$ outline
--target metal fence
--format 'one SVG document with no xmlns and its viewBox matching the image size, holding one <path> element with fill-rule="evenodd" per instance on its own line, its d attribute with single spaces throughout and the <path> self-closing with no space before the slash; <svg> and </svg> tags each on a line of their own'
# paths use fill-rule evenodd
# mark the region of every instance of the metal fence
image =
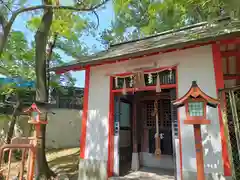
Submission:
<svg viewBox="0 0 240 180">
<path fill-rule="evenodd" d="M 239 167 L 240 161 L 240 110 L 240 86 L 238 86 L 231 88 L 227 88 L 220 90 L 221 107 L 221 111 L 223 119 L 224 125 L 225 135 L 227 139 L 228 147 L 228 152 L 230 159 L 231 166 L 233 177 L 234 179 L 239 180 L 240 178 L 240 165 Z"/>
<path fill-rule="evenodd" d="M 54 108 L 59 108 L 76 109 L 81 110 L 83 105 L 83 95 L 84 89 L 82 88 L 61 88 L 64 90 L 52 90 L 50 97 L 50 103 L 49 107 Z M 13 107 L 16 103 L 16 98 L 12 95 L 4 96 L 6 95 L 0 95 L 0 113 L 5 114 L 12 114 L 13 108 Z M 24 106 L 28 107 L 29 106 L 34 102 L 35 102 L 35 91 L 33 90 L 26 90 L 25 93 L 21 94 L 20 98 L 23 105 Z"/>
</svg>

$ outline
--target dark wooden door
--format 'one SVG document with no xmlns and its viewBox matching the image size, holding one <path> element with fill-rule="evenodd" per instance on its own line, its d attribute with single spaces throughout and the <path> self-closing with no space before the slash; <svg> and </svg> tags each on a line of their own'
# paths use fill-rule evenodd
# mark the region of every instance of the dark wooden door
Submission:
<svg viewBox="0 0 240 180">
<path fill-rule="evenodd" d="M 119 136 L 120 134 L 119 145 L 119 155 L 120 175 L 123 175 L 130 171 L 131 167 L 132 153 L 132 103 L 124 99 L 121 99 L 119 109 L 120 107 L 120 122 L 119 120 L 120 129 Z"/>
<path fill-rule="evenodd" d="M 161 153 L 167 155 L 172 155 L 173 150 L 172 143 L 172 136 L 171 115 L 171 104 L 170 99 L 159 99 L 158 102 L 158 115 L 159 119 L 158 123 L 159 129 L 159 134 L 161 138 L 160 143 Z M 156 117 L 151 114 L 154 110 L 154 100 L 145 100 L 147 101 L 143 101 L 145 106 L 144 105 L 145 110 L 142 111 L 146 112 L 144 114 L 143 120 L 145 128 L 149 129 L 149 137 L 148 141 L 149 145 L 149 153 L 154 153 L 155 151 L 155 143 L 156 123 Z"/>
<path fill-rule="evenodd" d="M 166 155 L 172 155 L 173 151 L 172 144 L 172 134 L 171 130 L 165 129 L 161 129 L 160 127 L 159 132 L 160 137 L 162 137 L 160 141 L 161 154 Z M 150 129 L 149 132 L 149 153 L 154 153 L 155 151 L 155 140 L 154 136 L 155 138 L 156 129 Z"/>
</svg>

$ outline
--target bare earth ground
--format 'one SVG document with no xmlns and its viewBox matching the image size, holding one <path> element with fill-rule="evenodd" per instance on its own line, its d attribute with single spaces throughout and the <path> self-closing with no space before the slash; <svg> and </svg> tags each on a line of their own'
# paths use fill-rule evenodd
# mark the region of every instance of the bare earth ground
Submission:
<svg viewBox="0 0 240 180">
<path fill-rule="evenodd" d="M 56 173 L 59 174 L 67 174 L 70 179 L 71 180 L 77 180 L 78 171 L 79 153 L 80 153 L 79 148 L 71 148 L 67 149 L 59 149 L 49 150 L 47 153 L 47 160 L 51 169 Z M 14 161 L 11 165 L 10 177 L 13 177 L 17 175 L 19 170 L 20 164 L 21 163 Z M 7 168 L 6 164 L 3 168 Z M 7 171 L 4 171 L 4 175 L 6 172 Z"/>
<path fill-rule="evenodd" d="M 78 148 L 71 148 L 67 149 L 63 149 L 51 150 L 47 152 L 47 159 L 50 167 L 55 173 L 59 174 L 64 173 L 62 174 L 67 174 L 70 179 L 73 180 L 77 180 L 78 170 L 79 157 L 80 149 Z"/>
<path fill-rule="evenodd" d="M 66 174 L 69 178 L 71 180 L 77 180 L 78 178 L 78 173 L 79 153 L 80 153 L 79 148 L 70 148 L 68 149 L 59 149 L 49 150 L 47 153 L 47 159 L 50 167 L 55 173 L 60 174 Z M 150 168 L 143 167 L 145 168 L 142 168 L 138 171 L 134 172 L 130 172 L 130 173 L 123 177 L 114 177 L 108 179 L 110 180 L 174 180 L 174 174 L 173 172 L 174 171 Z M 11 173 L 10 177 L 13 177 L 17 175 L 20 164 L 19 162 L 13 162 L 11 165 Z"/>
</svg>

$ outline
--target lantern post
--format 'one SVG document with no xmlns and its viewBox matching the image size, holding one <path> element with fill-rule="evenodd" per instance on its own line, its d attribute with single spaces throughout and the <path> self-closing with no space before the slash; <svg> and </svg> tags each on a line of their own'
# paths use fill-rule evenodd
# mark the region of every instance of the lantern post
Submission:
<svg viewBox="0 0 240 180">
<path fill-rule="evenodd" d="M 36 155 L 37 151 L 41 145 L 42 141 L 41 126 L 41 125 L 45 124 L 46 126 L 47 122 L 48 121 L 44 121 L 40 119 L 40 116 L 42 113 L 38 108 L 36 104 L 34 102 L 28 109 L 23 112 L 30 114 L 30 121 L 29 119 L 28 123 L 34 125 L 35 127 L 34 135 L 32 143 L 33 143 L 34 151 L 32 151 L 29 157 L 28 162 L 28 168 L 29 166 L 28 173 L 28 179 L 31 180 L 33 179 L 35 163 L 36 159 Z"/>
<path fill-rule="evenodd" d="M 207 119 L 206 112 L 207 106 L 211 107 L 216 108 L 219 103 L 220 102 L 216 99 L 211 97 L 204 93 L 198 86 L 196 81 L 193 81 L 191 87 L 187 93 L 182 97 L 174 101 L 173 100 L 173 105 L 177 105 L 177 108 L 181 107 L 185 107 L 186 114 L 186 118 L 183 123 L 187 125 L 193 125 L 194 132 L 195 146 L 196 155 L 197 175 L 197 180 L 205 180 L 204 169 L 203 149 L 202 145 L 201 126 L 202 125 L 207 125 L 211 124 L 211 120 Z"/>
</svg>

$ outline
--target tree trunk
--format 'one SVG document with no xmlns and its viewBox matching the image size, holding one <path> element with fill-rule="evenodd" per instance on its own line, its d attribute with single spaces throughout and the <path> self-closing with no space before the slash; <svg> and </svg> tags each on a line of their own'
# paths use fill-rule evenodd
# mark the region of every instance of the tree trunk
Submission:
<svg viewBox="0 0 240 180">
<path fill-rule="evenodd" d="M 40 180 L 42 178 L 50 179 L 51 177 L 55 177 L 55 175 L 53 171 L 49 168 L 48 163 L 46 159 L 45 147 L 45 143 L 46 125 L 42 125 L 41 127 L 42 139 L 41 143 L 37 150 L 36 168 L 36 172 L 35 177 L 36 180 Z"/>
<path fill-rule="evenodd" d="M 3 15 L 0 15 L 2 32 L 1 31 L 0 38 L 0 57 L 1 57 L 5 47 L 7 43 L 8 37 L 11 30 L 12 26 L 14 22 L 15 21 L 4 22 L 5 20 Z"/>
<path fill-rule="evenodd" d="M 35 36 L 36 48 L 35 50 L 36 54 L 35 60 L 36 64 L 36 101 L 39 102 L 47 102 L 48 100 L 48 93 L 46 81 L 46 49 L 47 41 L 53 17 L 53 13 L 52 9 L 49 8 L 44 10 L 44 14 L 42 18 L 41 23 L 37 31 Z M 38 147 L 37 148 L 36 170 L 36 180 L 40 179 L 41 177 L 45 177 L 48 179 L 52 176 L 54 176 L 54 174 L 50 169 L 47 162 L 46 158 L 45 149 L 45 139 L 46 125 L 42 125 L 41 127 L 41 131 L 42 141 Z M 45 4 L 49 4 L 49 0 L 45 0 L 44 2 Z M 45 117 L 47 121 L 47 114 Z"/>
<path fill-rule="evenodd" d="M 10 34 L 11 26 L 7 26 L 5 29 L 4 28 L 2 33 L 4 34 L 0 35 L 3 37 L 0 37 L 1 38 L 0 41 L 0 58 L 2 54 L 6 45 L 8 38 L 9 32 Z"/>
<path fill-rule="evenodd" d="M 21 104 L 19 100 L 17 98 L 17 102 L 15 108 L 14 106 L 14 111 L 13 111 L 10 123 L 8 130 L 7 136 L 6 139 L 6 144 L 10 144 L 11 142 L 11 140 L 13 136 L 15 126 L 17 118 L 19 107 L 20 109 L 20 104 Z M 9 151 L 6 151 L 5 155 L 4 153 L 4 161 L 7 162 L 8 160 Z"/>
</svg>

